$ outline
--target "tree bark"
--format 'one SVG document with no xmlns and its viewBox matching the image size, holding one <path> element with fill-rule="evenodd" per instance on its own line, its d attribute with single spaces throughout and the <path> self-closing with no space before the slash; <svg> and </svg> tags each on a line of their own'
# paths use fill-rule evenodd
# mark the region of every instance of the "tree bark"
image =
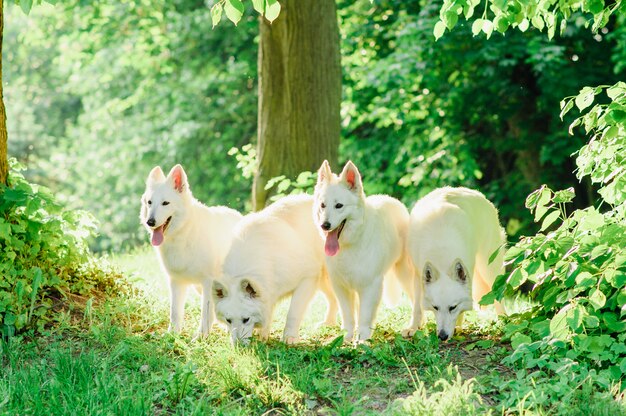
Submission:
<svg viewBox="0 0 626 416">
<path fill-rule="evenodd" d="M 3 97 L 2 70 L 2 48 L 3 40 L 4 18 L 3 2 L 0 0 L 0 184 L 7 184 L 8 176 L 8 162 L 7 139 L 6 115 Z"/>
<path fill-rule="evenodd" d="M 258 62 L 259 85 L 257 158 L 258 164 L 253 186 L 253 209 L 258 210 L 264 207 L 269 196 L 265 186 L 269 179 L 282 175 L 292 179 L 301 171 L 316 171 L 325 158 L 336 168 L 340 131 L 341 73 L 339 35 L 335 0 L 281 0 L 281 12 L 278 18 L 272 23 L 261 17 Z"/>
</svg>

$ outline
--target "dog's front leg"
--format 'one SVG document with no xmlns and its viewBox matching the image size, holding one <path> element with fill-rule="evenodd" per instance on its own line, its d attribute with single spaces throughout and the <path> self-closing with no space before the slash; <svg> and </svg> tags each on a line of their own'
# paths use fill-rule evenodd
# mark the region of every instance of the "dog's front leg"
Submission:
<svg viewBox="0 0 626 416">
<path fill-rule="evenodd" d="M 283 335 L 283 341 L 287 344 L 293 344 L 299 341 L 299 330 L 302 319 L 313 296 L 315 295 L 317 287 L 317 280 L 314 276 L 313 278 L 303 280 L 293 293 L 289 309 L 287 316 L 286 323 Z"/>
<path fill-rule="evenodd" d="M 183 318 L 184 314 L 184 308 L 187 290 L 187 286 L 179 283 L 170 278 L 170 324 L 168 330 L 169 332 L 180 333 L 182 329 Z"/>
<path fill-rule="evenodd" d="M 332 284 L 341 310 L 342 320 L 342 327 L 346 333 L 343 339 L 347 342 L 352 342 L 354 338 L 355 316 L 355 294 L 353 290 L 331 279 Z"/>
<path fill-rule="evenodd" d="M 202 285 L 202 293 L 201 316 L 200 323 L 196 337 L 198 338 L 202 337 L 206 337 L 210 331 L 214 320 L 214 309 L 212 303 L 211 297 L 212 293 L 212 279 L 207 279 Z"/>
<path fill-rule="evenodd" d="M 403 330 L 401 334 L 405 337 L 412 337 L 419 328 L 421 327 L 423 318 L 423 307 L 422 303 L 423 291 L 421 278 L 418 276 L 416 276 L 414 281 L 413 294 L 413 303 L 412 318 L 409 327 Z"/>
<path fill-rule="evenodd" d="M 371 280 L 371 284 L 362 289 L 359 294 L 360 305 L 358 329 L 359 331 L 359 343 L 367 340 L 371 337 L 379 304 L 382 296 L 382 289 L 383 277 L 381 276 Z"/>
</svg>

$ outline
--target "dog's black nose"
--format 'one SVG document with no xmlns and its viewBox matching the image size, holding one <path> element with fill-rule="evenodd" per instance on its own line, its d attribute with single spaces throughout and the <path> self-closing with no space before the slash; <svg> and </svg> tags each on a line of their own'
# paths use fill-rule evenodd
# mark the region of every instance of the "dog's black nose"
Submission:
<svg viewBox="0 0 626 416">
<path fill-rule="evenodd" d="M 330 230 L 331 226 L 330 222 L 327 221 L 325 222 L 321 225 L 322 229 L 327 231 Z"/>
<path fill-rule="evenodd" d="M 449 336 L 445 331 L 441 330 L 438 334 L 438 338 L 442 341 L 446 341 L 449 337 Z"/>
<path fill-rule="evenodd" d="M 151 227 L 155 226 L 156 223 L 154 218 L 149 218 L 146 223 L 147 225 Z"/>
</svg>

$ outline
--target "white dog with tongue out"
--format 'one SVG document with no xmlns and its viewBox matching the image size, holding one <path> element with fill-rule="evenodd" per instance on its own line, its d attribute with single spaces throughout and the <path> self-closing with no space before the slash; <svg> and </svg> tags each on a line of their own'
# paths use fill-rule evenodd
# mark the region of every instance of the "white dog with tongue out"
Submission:
<svg viewBox="0 0 626 416">
<path fill-rule="evenodd" d="M 142 197 L 142 204 L 140 219 L 151 235 L 151 243 L 155 248 L 163 268 L 169 277 L 170 295 L 170 322 L 169 331 L 180 332 L 182 327 L 186 295 L 189 286 L 194 286 L 200 290 L 202 298 L 200 324 L 197 336 L 204 336 L 208 334 L 214 318 L 214 312 L 211 300 L 213 279 L 220 276 L 223 262 L 232 242 L 232 230 L 242 217 L 240 213 L 227 207 L 207 207 L 194 198 L 189 187 L 186 174 L 181 165 L 177 165 L 172 168 L 167 177 L 159 166 L 153 168 L 147 179 L 146 190 Z"/>
<path fill-rule="evenodd" d="M 342 312 L 342 322 L 347 341 L 353 341 L 355 333 L 355 322 L 358 322 L 358 342 L 368 340 L 371 336 L 377 309 L 381 299 L 384 282 L 387 290 L 397 288 L 392 275 L 384 279 L 385 274 L 394 274 L 412 299 L 416 294 L 417 286 L 413 288 L 412 269 L 405 245 L 405 241 L 409 220 L 408 209 L 399 201 L 385 194 L 365 197 L 360 174 L 355 165 L 349 161 L 339 176 L 333 174 L 328 162 L 324 161 L 318 172 L 318 179 L 314 194 L 315 200 L 313 209 L 314 219 L 325 241 L 326 262 L 330 279 Z M 411 328 L 417 328 L 421 322 L 421 308 L 414 314 Z M 399 291 L 385 294 L 394 303 Z"/>
</svg>

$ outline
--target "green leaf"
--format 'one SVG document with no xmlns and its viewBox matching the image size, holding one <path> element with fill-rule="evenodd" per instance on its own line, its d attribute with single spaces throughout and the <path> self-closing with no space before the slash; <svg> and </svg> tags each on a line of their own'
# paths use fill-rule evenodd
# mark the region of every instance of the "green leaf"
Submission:
<svg viewBox="0 0 626 416">
<path fill-rule="evenodd" d="M 471 28 L 473 36 L 477 36 L 481 31 L 483 26 L 483 19 L 476 19 L 472 24 L 472 28 Z"/>
<path fill-rule="evenodd" d="M 575 191 L 573 187 L 571 187 L 564 190 L 556 191 L 552 200 L 555 203 L 562 203 L 571 202 L 575 196 Z"/>
<path fill-rule="evenodd" d="M 437 40 L 442 37 L 446 29 L 446 26 L 444 22 L 440 21 L 439 21 L 435 24 L 433 32 L 436 40 Z"/>
<path fill-rule="evenodd" d="M 484 20 L 482 26 L 482 31 L 487 35 L 485 36 L 489 39 L 493 31 L 494 27 L 493 23 L 489 20 Z"/>
<path fill-rule="evenodd" d="M 539 15 L 535 15 L 531 20 L 532 25 L 540 31 L 542 31 L 545 26 L 545 24 L 541 16 Z"/>
<path fill-rule="evenodd" d="M 3 222 L 0 222 L 0 239 L 4 239 L 5 241 L 9 241 L 11 237 L 11 224 Z M 0 221 L 4 221 L 1 218 Z"/>
<path fill-rule="evenodd" d="M 607 312 L 601 315 L 607 328 L 613 332 L 617 332 L 620 333 L 626 331 L 626 321 L 619 319 L 615 313 Z"/>
<path fill-rule="evenodd" d="M 494 21 L 494 25 L 496 30 L 501 33 L 505 33 L 508 28 L 510 24 L 509 20 L 505 17 L 501 15 L 496 17 Z"/>
<path fill-rule="evenodd" d="M 626 83 L 625 83 L 621 81 L 616 84 L 608 88 L 606 92 L 609 98 L 614 101 L 621 97 L 622 97 L 626 95 Z"/>
<path fill-rule="evenodd" d="M 450 11 L 445 12 L 443 16 L 443 20 L 448 30 L 452 30 L 458 21 L 458 16 L 456 12 L 450 10 Z"/>
<path fill-rule="evenodd" d="M 592 306 L 593 306 L 595 310 L 597 310 L 601 308 L 605 305 L 606 301 L 606 297 L 604 293 L 600 290 L 598 289 L 594 289 L 591 293 L 589 297 L 589 301 Z"/>
<path fill-rule="evenodd" d="M 575 103 L 579 110 L 581 111 L 588 107 L 593 103 L 595 95 L 594 89 L 590 87 L 584 87 L 579 93 L 579 94 L 575 99 Z"/>
<path fill-rule="evenodd" d="M 562 339 L 566 339 L 570 333 L 570 328 L 567 321 L 568 312 L 572 305 L 568 304 L 559 311 L 550 321 L 550 334 L 555 338 Z"/>
<path fill-rule="evenodd" d="M 569 326 L 573 331 L 577 331 L 582 325 L 584 316 L 588 314 L 586 310 L 582 305 L 576 305 L 568 311 L 566 316 L 567 322 Z"/>
<path fill-rule="evenodd" d="M 519 332 L 514 334 L 511 338 L 511 345 L 513 349 L 517 349 L 520 345 L 524 344 L 528 344 L 532 342 L 532 339 L 527 335 L 526 335 Z"/>
<path fill-rule="evenodd" d="M 507 283 L 514 288 L 516 288 L 520 286 L 525 280 L 520 268 L 521 267 L 516 267 L 510 274 L 508 278 L 507 279 Z"/>
<path fill-rule="evenodd" d="M 243 16 L 244 8 L 243 3 L 239 0 L 226 0 L 224 6 L 224 10 L 228 19 L 232 21 L 236 26 Z"/>
<path fill-rule="evenodd" d="M 279 2 L 274 0 L 267 0 L 266 3 L 265 13 L 265 17 L 270 23 L 277 19 L 281 11 L 281 6 Z"/>
<path fill-rule="evenodd" d="M 19 3 L 20 7 L 25 14 L 29 14 L 30 10 L 32 9 L 32 5 L 33 1 L 31 0 L 20 0 Z"/>
<path fill-rule="evenodd" d="M 574 105 L 574 101 L 570 99 L 566 101 L 561 101 L 561 106 L 560 119 L 563 120 L 563 117 L 572 109 Z"/>
<path fill-rule="evenodd" d="M 559 218 L 561 214 L 559 210 L 554 210 L 545 217 L 543 221 L 541 226 L 540 231 L 544 231 L 545 230 L 549 227 Z"/>
<path fill-rule="evenodd" d="M 520 31 L 525 32 L 529 27 L 529 21 L 525 18 L 519 23 L 518 27 Z"/>
<path fill-rule="evenodd" d="M 211 8 L 211 12 L 212 26 L 213 28 L 218 25 L 221 20 L 222 16 L 222 5 L 221 3 L 217 3 Z"/>
<path fill-rule="evenodd" d="M 259 14 L 264 15 L 265 11 L 265 7 L 266 1 L 264 0 L 252 0 L 253 6 L 253 7 Z"/>
</svg>

